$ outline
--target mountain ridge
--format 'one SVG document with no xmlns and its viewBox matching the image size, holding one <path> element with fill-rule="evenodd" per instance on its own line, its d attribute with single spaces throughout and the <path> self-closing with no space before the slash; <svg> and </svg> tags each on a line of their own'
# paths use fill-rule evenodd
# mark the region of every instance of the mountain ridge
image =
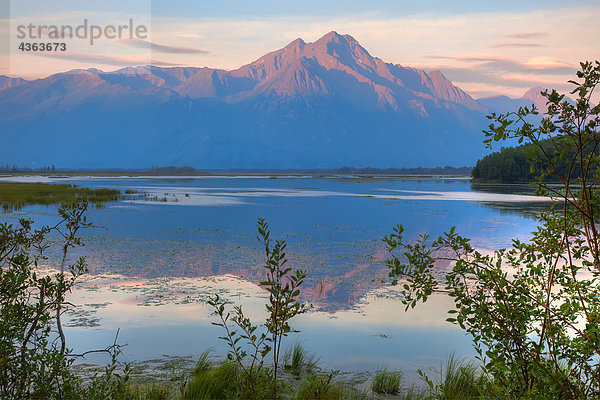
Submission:
<svg viewBox="0 0 600 400">
<path fill-rule="evenodd" d="M 307 43 L 300 38 L 235 70 L 191 67 L 129 67 L 110 72 L 94 69 L 70 71 L 31 81 L 17 82 L 0 90 L 0 122 L 5 128 L 2 138 L 6 145 L 0 151 L 0 161 L 21 164 L 25 162 L 50 163 L 62 167 L 146 167 L 152 165 L 186 164 L 201 168 L 311 168 L 347 165 L 382 167 L 396 166 L 403 167 L 473 164 L 484 152 L 481 132 L 488 108 L 448 80 L 441 71 L 426 71 L 385 62 L 373 56 L 352 37 L 332 31 L 315 42 Z"/>
</svg>

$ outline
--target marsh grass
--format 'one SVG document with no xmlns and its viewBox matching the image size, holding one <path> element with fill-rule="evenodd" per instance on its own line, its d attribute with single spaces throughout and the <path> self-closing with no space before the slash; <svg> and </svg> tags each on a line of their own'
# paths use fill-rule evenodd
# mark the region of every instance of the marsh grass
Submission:
<svg viewBox="0 0 600 400">
<path fill-rule="evenodd" d="M 294 400 L 309 400 L 318 399 L 323 400 L 344 399 L 350 397 L 343 385 L 333 380 L 336 373 L 332 372 L 326 375 L 320 374 L 314 374 L 303 380 L 299 387 Z"/>
<path fill-rule="evenodd" d="M 412 387 L 409 387 L 399 398 L 403 400 L 431 400 L 432 398 L 425 390 Z"/>
<path fill-rule="evenodd" d="M 284 353 L 283 360 L 284 370 L 297 377 L 305 373 L 312 373 L 317 371 L 320 358 L 313 353 L 308 353 L 300 342 L 296 342 L 293 347 L 289 349 Z"/>
<path fill-rule="evenodd" d="M 26 205 L 32 205 L 36 204 L 43 205 L 70 203 L 77 199 L 86 198 L 88 202 L 98 206 L 105 202 L 118 200 L 120 196 L 120 191 L 111 189 L 99 189 L 81 188 L 74 185 L 61 184 L 28 183 L 18 182 L 0 182 L 0 203 L 4 211 L 10 211 L 19 210 Z"/>
<path fill-rule="evenodd" d="M 232 399 L 236 398 L 241 399 L 256 399 L 271 398 L 273 393 L 273 388 L 272 375 L 269 369 L 265 368 L 250 377 L 244 374 L 239 364 L 233 361 L 228 360 L 221 362 L 214 362 L 210 360 L 210 351 L 205 351 L 200 357 L 183 391 L 182 399 Z M 249 378 L 253 382 L 248 382 Z"/>
<path fill-rule="evenodd" d="M 149 384 L 138 384 L 136 385 L 130 384 L 129 389 L 129 393 L 132 398 L 142 400 L 169 400 L 174 397 L 173 392 L 173 385 L 168 382 L 153 382 Z"/>
<path fill-rule="evenodd" d="M 234 398 L 238 397 L 239 390 L 238 379 L 238 365 L 228 361 L 214 365 L 208 362 L 199 365 L 195 368 L 184 392 L 183 399 L 219 399 Z"/>
<path fill-rule="evenodd" d="M 480 397 L 481 378 L 478 372 L 478 368 L 473 362 L 461 362 L 452 355 L 448 357 L 445 368 L 442 371 L 443 382 L 440 386 L 441 397 L 445 399 L 475 399 Z"/>
<path fill-rule="evenodd" d="M 402 375 L 383 367 L 377 370 L 371 384 L 371 392 L 357 380 L 347 380 L 340 378 L 337 371 L 322 372 L 317 368 L 313 373 L 303 373 L 300 378 L 286 373 L 277 383 L 279 387 L 278 396 L 274 397 L 272 377 L 272 371 L 268 369 L 254 376 L 252 386 L 243 380 L 249 378 L 242 373 L 240 365 L 230 360 L 218 360 L 211 357 L 210 351 L 206 351 L 200 357 L 194 368 L 183 374 L 181 379 L 173 377 L 169 380 L 138 382 L 129 381 L 121 395 L 112 398 L 116 400 L 132 400 L 249 399 L 328 400 L 333 399 L 364 400 L 368 399 L 435 400 L 463 400 L 484 398 L 485 381 L 481 377 L 475 364 L 457 360 L 451 355 L 442 367 L 434 382 L 428 378 L 423 378 L 429 387 L 403 386 Z M 290 349 L 290 356 L 294 350 Z"/>
<path fill-rule="evenodd" d="M 428 385 L 433 398 L 444 400 L 468 400 L 480 398 L 485 387 L 485 378 L 480 374 L 478 366 L 474 363 L 457 360 L 452 353 L 447 359 L 445 365 L 442 366 L 437 384 L 430 380 L 422 371 L 418 371 L 422 378 Z"/>
<path fill-rule="evenodd" d="M 399 393 L 402 379 L 401 373 L 397 372 L 388 371 L 386 367 L 383 367 L 377 370 L 371 385 L 371 389 L 374 393 L 379 394 L 387 394 L 394 395 Z"/>
</svg>

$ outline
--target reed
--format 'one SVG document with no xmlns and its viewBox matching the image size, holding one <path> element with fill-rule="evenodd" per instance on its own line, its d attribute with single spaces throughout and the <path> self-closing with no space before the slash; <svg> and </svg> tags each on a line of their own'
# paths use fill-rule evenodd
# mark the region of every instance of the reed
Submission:
<svg viewBox="0 0 600 400">
<path fill-rule="evenodd" d="M 371 385 L 371 389 L 374 393 L 379 394 L 388 394 L 393 395 L 398 394 L 400 390 L 400 386 L 402 378 L 401 374 L 397 372 L 388 371 L 387 367 L 382 367 L 376 371 L 375 377 L 374 377 Z"/>
</svg>

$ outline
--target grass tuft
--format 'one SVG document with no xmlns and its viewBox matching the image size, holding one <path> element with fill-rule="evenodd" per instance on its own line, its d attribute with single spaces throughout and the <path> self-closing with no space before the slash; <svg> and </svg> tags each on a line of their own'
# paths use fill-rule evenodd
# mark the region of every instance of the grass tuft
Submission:
<svg viewBox="0 0 600 400">
<path fill-rule="evenodd" d="M 210 360 L 210 355 L 211 351 L 210 350 L 206 350 L 201 354 L 197 363 L 192 372 L 193 375 L 197 375 L 203 373 L 211 368 L 212 364 Z"/>
<path fill-rule="evenodd" d="M 168 400 L 172 398 L 172 385 L 167 382 L 160 382 L 158 383 L 154 382 L 150 384 L 139 384 L 136 386 L 130 384 L 129 390 L 131 395 L 134 399 L 145 400 Z"/>
<path fill-rule="evenodd" d="M 455 359 L 454 355 L 450 355 L 447 360 L 445 368 L 442 371 L 442 382 L 440 386 L 440 393 L 444 399 L 475 399 L 480 397 L 479 383 L 480 379 L 477 366 L 471 362 L 462 362 Z"/>
<path fill-rule="evenodd" d="M 193 372 L 189 382 L 186 387 L 184 392 L 183 399 L 219 399 L 236 398 L 239 391 L 238 378 L 238 369 L 237 365 L 231 362 L 224 362 L 217 365 L 207 364 L 208 360 L 206 359 L 197 365 Z"/>
<path fill-rule="evenodd" d="M 286 371 L 297 377 L 305 373 L 313 373 L 317 371 L 318 365 L 320 359 L 312 353 L 308 353 L 300 342 L 296 342 L 291 349 L 286 350 L 283 357 L 283 364 Z"/>
<path fill-rule="evenodd" d="M 417 389 L 412 387 L 407 390 L 401 395 L 400 399 L 405 400 L 429 400 L 432 398 L 427 394 L 426 390 L 421 389 Z"/>
<path fill-rule="evenodd" d="M 348 397 L 344 388 L 341 384 L 333 381 L 334 374 L 336 373 L 332 372 L 326 375 L 316 374 L 312 375 L 303 380 L 294 399 L 297 400 L 312 400 L 316 399 L 325 400 L 343 399 Z"/>
<path fill-rule="evenodd" d="M 398 394 L 400 390 L 400 386 L 402 378 L 401 373 L 388 371 L 387 368 L 384 367 L 377 370 L 374 378 L 371 385 L 371 389 L 374 393 L 379 394 L 388 394 L 393 395 Z"/>
<path fill-rule="evenodd" d="M 452 353 L 447 359 L 445 365 L 442 365 L 437 385 L 433 383 L 422 371 L 418 371 L 422 378 L 429 386 L 432 396 L 437 399 L 469 400 L 481 398 L 482 390 L 485 386 L 484 378 L 479 372 L 478 368 L 475 363 L 457 360 Z"/>
</svg>

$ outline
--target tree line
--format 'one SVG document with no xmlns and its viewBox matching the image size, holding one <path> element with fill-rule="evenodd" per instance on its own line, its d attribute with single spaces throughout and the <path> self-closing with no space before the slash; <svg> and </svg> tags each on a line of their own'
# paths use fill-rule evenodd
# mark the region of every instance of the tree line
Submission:
<svg viewBox="0 0 600 400">
<path fill-rule="evenodd" d="M 470 175 L 477 181 L 501 183 L 511 183 L 532 182 L 537 180 L 543 171 L 545 175 L 544 179 L 549 182 L 558 182 L 558 175 L 569 176 L 574 179 L 579 178 L 581 174 L 581 168 L 573 168 L 576 155 L 573 151 L 565 142 L 568 138 L 559 136 L 552 139 L 546 139 L 513 147 L 503 147 L 498 151 L 492 153 L 478 160 Z M 599 149 L 590 142 L 582 151 L 584 158 L 592 153 L 596 156 L 600 154 Z M 551 170 L 547 170 L 550 165 L 547 159 L 556 160 Z"/>
<path fill-rule="evenodd" d="M 44 166 L 37 168 L 33 168 L 25 166 L 18 166 L 15 164 L 12 165 L 8 164 L 0 165 L 0 173 L 22 173 L 39 172 L 46 173 L 55 172 L 56 169 L 54 165 L 50 166 Z"/>
</svg>

